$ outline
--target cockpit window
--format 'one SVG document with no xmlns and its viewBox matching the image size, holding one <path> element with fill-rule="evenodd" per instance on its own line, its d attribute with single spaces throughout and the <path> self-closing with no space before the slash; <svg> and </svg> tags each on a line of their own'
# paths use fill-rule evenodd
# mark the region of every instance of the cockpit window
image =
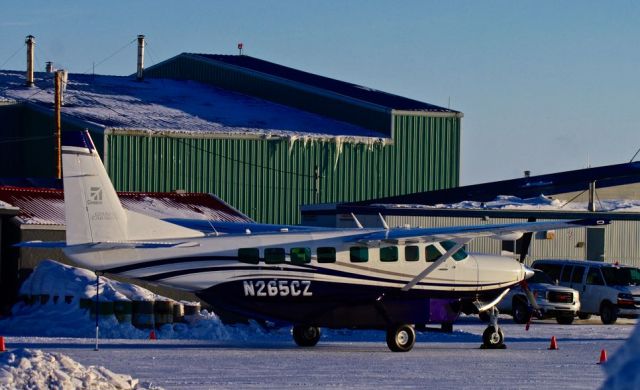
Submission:
<svg viewBox="0 0 640 390">
<path fill-rule="evenodd" d="M 452 256 L 452 258 L 457 261 L 463 260 L 468 257 L 468 255 L 464 249 L 462 248 L 455 252 Z M 446 251 L 448 251 L 456 245 L 458 245 L 453 241 L 444 241 L 439 243 Z"/>
<path fill-rule="evenodd" d="M 426 255 L 426 261 L 429 262 L 434 262 L 439 258 L 443 255 L 442 254 L 438 248 L 437 248 L 433 245 L 427 245 L 425 249 Z"/>
</svg>

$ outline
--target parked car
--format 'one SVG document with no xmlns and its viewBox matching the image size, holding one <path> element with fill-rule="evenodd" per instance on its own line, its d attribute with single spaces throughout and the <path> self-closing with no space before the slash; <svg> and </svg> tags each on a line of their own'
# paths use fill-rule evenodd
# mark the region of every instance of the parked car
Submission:
<svg viewBox="0 0 640 390">
<path fill-rule="evenodd" d="M 533 294 L 539 307 L 539 318 L 555 318 L 559 324 L 571 324 L 580 309 L 580 301 L 578 291 L 567 287 L 557 286 L 546 274 L 539 270 L 534 269 L 535 275 L 527 280 L 529 288 Z M 511 289 L 503 299 L 499 302 L 497 307 L 501 312 L 510 313 L 513 317 L 514 322 L 519 323 L 527 323 L 531 317 L 532 311 L 527 299 L 525 291 L 519 286 Z"/>
<path fill-rule="evenodd" d="M 599 315 L 603 324 L 614 324 L 619 317 L 626 318 L 638 318 L 640 314 L 640 269 L 633 267 L 601 262 L 573 260 L 536 260 L 532 266 L 543 271 L 553 280 L 557 280 L 559 285 L 573 288 L 579 291 L 581 305 L 579 318 L 586 319 L 593 314 Z"/>
</svg>

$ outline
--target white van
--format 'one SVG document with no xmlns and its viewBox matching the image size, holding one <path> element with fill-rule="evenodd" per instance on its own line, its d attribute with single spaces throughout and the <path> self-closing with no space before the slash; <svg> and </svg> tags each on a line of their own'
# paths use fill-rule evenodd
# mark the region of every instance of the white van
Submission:
<svg viewBox="0 0 640 390">
<path fill-rule="evenodd" d="M 640 314 L 640 269 L 632 267 L 592 261 L 570 260 L 538 260 L 533 262 L 532 267 L 543 271 L 560 285 L 572 288 L 579 292 L 581 306 L 578 318 L 587 319 L 593 314 L 599 315 L 604 324 L 614 324 L 618 317 L 627 318 L 638 318 Z"/>
</svg>

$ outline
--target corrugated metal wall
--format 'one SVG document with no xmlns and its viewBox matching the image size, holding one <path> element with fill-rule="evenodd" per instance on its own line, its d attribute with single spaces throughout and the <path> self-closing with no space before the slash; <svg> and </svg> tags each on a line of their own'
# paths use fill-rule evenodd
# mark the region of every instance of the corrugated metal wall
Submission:
<svg viewBox="0 0 640 390">
<path fill-rule="evenodd" d="M 123 191 L 171 191 L 180 189 L 192 192 L 206 192 L 213 193 L 256 220 L 267 223 L 299 223 L 299 205 L 323 202 L 354 201 L 458 186 L 459 176 L 460 118 L 397 117 L 395 123 L 393 143 L 371 145 L 348 143 L 341 144 L 333 141 L 291 142 L 286 140 L 185 138 L 112 134 L 106 136 L 108 171 L 117 189 Z M 316 196 L 314 172 L 315 165 L 320 169 L 319 192 Z"/>
<path fill-rule="evenodd" d="M 259 76 L 255 73 L 238 69 L 210 60 L 187 54 L 182 54 L 145 70 L 145 77 L 158 77 L 199 81 L 283 104 L 348 122 L 389 135 L 391 114 L 388 109 L 376 109 L 364 107 L 360 104 L 351 103 L 343 99 L 327 96 L 275 80 L 269 77 Z"/>
</svg>

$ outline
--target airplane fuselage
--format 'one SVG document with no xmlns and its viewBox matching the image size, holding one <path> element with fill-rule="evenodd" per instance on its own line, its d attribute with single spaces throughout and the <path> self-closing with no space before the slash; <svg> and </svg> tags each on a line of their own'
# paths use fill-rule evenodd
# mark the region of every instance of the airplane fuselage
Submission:
<svg viewBox="0 0 640 390">
<path fill-rule="evenodd" d="M 489 300 L 526 277 L 523 266 L 513 259 L 459 252 L 445 260 L 427 276 L 406 292 L 402 289 L 419 273 L 447 252 L 447 242 L 429 244 L 404 242 L 393 245 L 384 243 L 380 246 L 362 245 L 352 238 L 381 229 L 334 229 L 318 231 L 233 234 L 196 238 L 177 247 L 122 249 L 103 248 L 86 245 L 70 246 L 65 252 L 79 264 L 93 264 L 97 270 L 131 277 L 194 292 L 220 312 L 229 312 L 251 318 L 328 327 L 373 328 L 385 327 L 392 323 L 406 323 L 453 322 L 459 313 L 456 303 L 462 300 Z"/>
</svg>

